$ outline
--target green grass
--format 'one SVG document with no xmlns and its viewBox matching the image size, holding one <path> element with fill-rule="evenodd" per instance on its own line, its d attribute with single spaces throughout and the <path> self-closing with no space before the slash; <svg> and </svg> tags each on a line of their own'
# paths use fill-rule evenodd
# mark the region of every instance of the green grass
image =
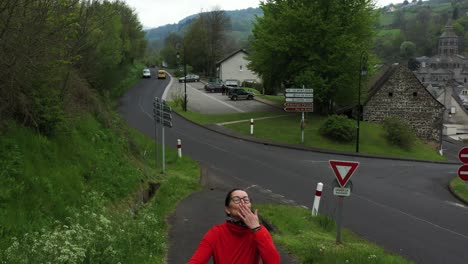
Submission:
<svg viewBox="0 0 468 264">
<path fill-rule="evenodd" d="M 405 150 L 389 144 L 384 138 L 384 131 L 380 125 L 366 122 L 360 122 L 360 153 L 372 154 L 428 160 L 445 160 L 445 158 L 437 154 L 434 148 L 418 139 L 410 150 Z M 295 117 L 287 116 L 255 121 L 255 136 L 261 138 L 269 139 L 275 141 L 293 144 L 300 144 L 301 139 L 300 122 L 300 116 L 298 113 Z M 325 119 L 317 115 L 309 115 L 306 121 L 306 127 L 304 133 L 304 145 L 317 148 L 351 152 L 355 152 L 356 142 L 342 143 L 336 142 L 323 137 L 319 133 L 319 129 Z M 246 135 L 250 134 L 250 127 L 248 123 L 237 123 L 226 125 L 226 127 Z"/>
<path fill-rule="evenodd" d="M 390 144 L 385 140 L 383 128 L 377 124 L 365 122 L 360 122 L 360 153 L 427 160 L 442 161 L 447 160 L 442 156 L 438 155 L 434 147 L 417 139 L 411 149 L 407 150 L 401 148 Z M 300 118 L 300 114 L 285 114 L 285 116 L 276 117 L 271 119 L 255 120 L 255 131 L 254 136 L 260 138 L 269 139 L 274 141 L 292 144 L 301 144 Z M 241 120 L 246 120 L 243 122 L 225 125 L 228 128 L 245 135 L 250 135 L 250 118 L 254 118 L 266 116 L 278 116 L 278 113 L 250 113 L 219 115 L 209 115 L 191 112 L 182 112 L 180 107 L 175 106 L 174 110 L 180 114 L 193 121 L 202 124 L 210 124 Z M 304 133 L 304 145 L 324 149 L 351 152 L 355 152 L 356 148 L 355 141 L 347 143 L 341 143 L 322 137 L 319 133 L 319 129 L 324 121 L 324 117 L 313 114 L 309 114 L 306 120 L 306 127 Z"/>
<path fill-rule="evenodd" d="M 379 25 L 383 27 L 390 26 L 394 21 L 394 12 L 381 12 L 379 16 Z"/>
<path fill-rule="evenodd" d="M 213 115 L 202 114 L 195 112 L 188 111 L 186 112 L 183 111 L 181 106 L 177 105 L 172 102 L 168 102 L 174 111 L 188 119 L 200 124 L 206 125 L 207 124 L 213 124 L 232 121 L 245 120 L 249 120 L 252 118 L 264 117 L 273 116 L 277 116 L 282 113 L 262 112 L 243 113 L 225 114 L 211 114 Z"/>
<path fill-rule="evenodd" d="M 468 182 L 466 182 L 462 180 L 458 177 L 457 177 L 450 181 L 450 185 L 452 188 L 457 194 L 460 197 L 466 201 L 468 201 Z"/>
<path fill-rule="evenodd" d="M 265 95 L 259 95 L 258 97 L 262 98 L 263 99 L 267 100 L 274 103 L 274 104 L 282 107 L 285 101 L 285 97 L 283 96 Z"/>
<path fill-rule="evenodd" d="M 389 38 L 393 38 L 401 34 L 400 31 L 402 30 L 398 29 L 391 29 L 387 30 L 379 30 L 377 34 L 377 37 Z"/>
<path fill-rule="evenodd" d="M 342 229 L 342 244 L 336 244 L 336 228 L 333 220 L 323 216 L 312 217 L 310 211 L 305 209 L 296 207 L 279 205 L 256 205 L 255 207 L 259 209 L 259 213 L 263 216 L 279 230 L 279 233 L 271 233 L 276 244 L 280 245 L 296 256 L 300 263 L 334 264 L 337 263 L 358 263 L 362 264 L 371 263 L 413 263 L 397 255 L 390 253 L 379 247 L 360 238 L 346 229 Z"/>
</svg>

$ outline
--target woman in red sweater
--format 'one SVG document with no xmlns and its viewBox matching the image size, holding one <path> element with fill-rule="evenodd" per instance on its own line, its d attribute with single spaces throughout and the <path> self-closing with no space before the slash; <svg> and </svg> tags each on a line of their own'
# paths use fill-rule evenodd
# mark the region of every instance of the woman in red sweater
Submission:
<svg viewBox="0 0 468 264">
<path fill-rule="evenodd" d="M 257 210 L 252 213 L 250 200 L 247 193 L 243 190 L 239 189 L 234 189 L 227 193 L 225 201 L 225 211 L 228 217 L 225 223 L 212 227 L 205 235 L 201 241 L 196 251 L 188 263 L 191 264 L 206 264 L 212 256 L 215 264 L 259 264 L 261 259 L 263 264 L 275 264 L 280 263 L 280 256 L 273 243 L 271 236 L 266 228 L 262 225 L 260 225 Z"/>
</svg>

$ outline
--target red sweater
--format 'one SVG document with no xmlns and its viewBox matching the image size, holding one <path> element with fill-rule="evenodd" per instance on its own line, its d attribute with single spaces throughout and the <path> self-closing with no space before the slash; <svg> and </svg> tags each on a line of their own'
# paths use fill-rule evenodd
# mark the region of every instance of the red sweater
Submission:
<svg viewBox="0 0 468 264">
<path fill-rule="evenodd" d="M 224 223 L 213 227 L 205 234 L 196 251 L 188 263 L 191 264 L 203 264 L 207 263 L 212 255 L 215 264 L 258 264 L 262 258 L 263 264 L 276 264 L 280 263 L 280 256 L 273 243 L 271 236 L 265 227 L 253 233 L 249 228 L 240 226 L 229 222 Z"/>
</svg>

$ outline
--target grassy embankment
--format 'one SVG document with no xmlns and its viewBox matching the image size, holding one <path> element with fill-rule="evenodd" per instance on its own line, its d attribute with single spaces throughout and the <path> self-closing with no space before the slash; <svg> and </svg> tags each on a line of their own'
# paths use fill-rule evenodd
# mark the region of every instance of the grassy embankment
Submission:
<svg viewBox="0 0 468 264">
<path fill-rule="evenodd" d="M 52 137 L 45 137 L 12 121 L 0 134 L 0 177 L 2 181 L 0 185 L 0 263 L 164 263 L 168 245 L 166 218 L 174 209 L 179 201 L 198 188 L 199 169 L 197 163 L 187 158 L 178 159 L 175 151 L 167 150 L 167 173 L 163 176 L 155 170 L 154 145 L 152 140 L 127 127 L 116 112 L 101 110 L 107 107 L 101 104 L 100 111 L 92 114 L 84 110 L 68 116 Z M 142 191 L 148 189 L 149 185 L 160 185 L 153 199 L 144 204 L 137 199 Z M 135 70 L 134 75 L 138 78 L 125 83 L 134 83 L 139 80 L 139 71 Z"/>
<path fill-rule="evenodd" d="M 455 177 L 450 183 L 450 185 L 455 193 L 466 202 L 468 203 L 468 182 L 466 182 L 462 180 L 458 177 Z"/>
<path fill-rule="evenodd" d="M 254 118 L 255 123 L 254 136 L 260 138 L 269 139 L 274 141 L 292 144 L 301 144 L 300 118 L 300 114 L 292 113 L 283 115 L 276 113 L 247 113 L 237 114 L 209 115 L 190 112 L 182 112 L 179 106 L 174 109 L 187 118 L 201 124 L 209 124 L 240 120 L 245 120 L 245 121 L 224 126 L 246 136 L 250 134 L 250 118 Z M 360 122 L 360 153 L 427 160 L 442 161 L 446 159 L 439 155 L 436 150 L 436 146 L 417 140 L 409 151 L 390 144 L 386 141 L 383 135 L 384 131 L 381 125 L 365 122 Z M 343 143 L 336 142 L 323 137 L 319 133 L 319 129 L 325 120 L 323 116 L 312 114 L 306 114 L 306 125 L 304 133 L 304 146 L 348 152 L 355 152 L 356 147 L 355 142 Z M 279 116 L 274 118 L 261 120 L 255 120 L 255 118 L 264 116 Z M 284 102 L 284 97 L 276 95 L 275 100 L 278 102 Z"/>
</svg>

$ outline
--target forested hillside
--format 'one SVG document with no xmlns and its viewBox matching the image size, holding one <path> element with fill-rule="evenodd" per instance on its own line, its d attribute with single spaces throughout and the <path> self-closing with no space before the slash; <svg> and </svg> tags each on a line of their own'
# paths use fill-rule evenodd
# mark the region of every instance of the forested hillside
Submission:
<svg viewBox="0 0 468 264">
<path fill-rule="evenodd" d="M 140 202 L 136 200 L 138 191 L 147 187 L 150 181 L 161 181 L 155 175 L 154 166 L 146 155 L 154 155 L 152 142 L 128 128 L 115 111 L 116 101 L 124 91 L 141 79 L 142 60 L 146 49 L 144 33 L 135 13 L 121 1 L 33 0 L 2 0 L 0 4 L 0 239 L 0 263 L 163 263 L 166 249 L 165 218 L 175 202 L 146 208 L 138 208 Z M 170 182 L 169 172 L 164 179 L 167 183 L 157 192 L 175 199 L 179 197 Z M 186 173 L 176 180 L 179 187 L 188 183 L 194 185 L 195 174 Z M 168 158 L 168 169 L 175 160 Z M 187 160 L 183 166 L 195 166 Z"/>
</svg>

